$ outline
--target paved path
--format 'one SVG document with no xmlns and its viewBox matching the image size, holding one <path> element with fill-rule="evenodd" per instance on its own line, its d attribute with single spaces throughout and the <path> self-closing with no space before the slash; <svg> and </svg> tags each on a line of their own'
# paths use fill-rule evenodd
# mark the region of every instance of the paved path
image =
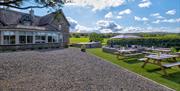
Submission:
<svg viewBox="0 0 180 91">
<path fill-rule="evenodd" d="M 111 64 L 101 59 L 86 53 L 82 53 L 79 49 L 69 48 L 70 49 L 65 49 L 50 51 L 26 51 L 20 52 L 4 53 L 0 53 L 0 91 L 171 91 L 164 87 L 154 83 L 135 74 Z"/>
</svg>

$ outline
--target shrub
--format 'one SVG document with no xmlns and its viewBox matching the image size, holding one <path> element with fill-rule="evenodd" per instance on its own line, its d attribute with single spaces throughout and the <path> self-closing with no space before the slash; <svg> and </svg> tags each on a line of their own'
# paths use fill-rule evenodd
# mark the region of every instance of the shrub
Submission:
<svg viewBox="0 0 180 91">
<path fill-rule="evenodd" d="M 103 41 L 103 36 L 100 34 L 95 33 L 91 33 L 89 36 L 89 39 L 90 41 L 101 42 Z"/>
<path fill-rule="evenodd" d="M 180 46 L 180 38 L 178 37 L 167 38 L 163 37 L 158 37 L 160 38 L 156 37 L 149 37 L 151 38 L 146 38 L 132 39 L 114 39 L 108 40 L 107 44 L 110 45 L 119 45 L 123 46 L 130 45 L 140 45 L 149 47 L 153 46 L 160 47 L 176 47 Z"/>
</svg>

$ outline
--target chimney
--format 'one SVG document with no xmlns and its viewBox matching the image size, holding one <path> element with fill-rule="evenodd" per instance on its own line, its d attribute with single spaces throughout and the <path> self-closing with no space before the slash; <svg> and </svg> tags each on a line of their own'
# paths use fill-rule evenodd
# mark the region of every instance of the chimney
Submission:
<svg viewBox="0 0 180 91">
<path fill-rule="evenodd" d="M 32 8 L 29 12 L 29 13 L 33 18 L 34 16 L 34 10 Z"/>
</svg>

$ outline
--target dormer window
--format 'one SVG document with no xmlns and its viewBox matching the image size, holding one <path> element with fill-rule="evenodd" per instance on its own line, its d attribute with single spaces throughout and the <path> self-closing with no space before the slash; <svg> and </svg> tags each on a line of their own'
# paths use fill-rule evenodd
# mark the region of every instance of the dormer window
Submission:
<svg viewBox="0 0 180 91">
<path fill-rule="evenodd" d="M 31 16 L 32 15 L 26 14 L 22 16 L 19 22 L 22 24 L 27 26 L 32 25 L 33 21 L 33 17 Z"/>
</svg>

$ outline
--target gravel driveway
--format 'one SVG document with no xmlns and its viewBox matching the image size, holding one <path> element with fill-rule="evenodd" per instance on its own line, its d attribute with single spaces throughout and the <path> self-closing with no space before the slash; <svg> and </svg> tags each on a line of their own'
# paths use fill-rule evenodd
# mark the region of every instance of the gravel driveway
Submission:
<svg viewBox="0 0 180 91">
<path fill-rule="evenodd" d="M 34 51 L 13 52 L 7 53 L 0 53 L 0 91 L 170 91 L 170 89 L 164 87 L 130 72 L 105 61 L 89 54 L 80 52 L 80 50 L 75 48 L 71 48 L 67 49 L 54 50 Z"/>
</svg>

